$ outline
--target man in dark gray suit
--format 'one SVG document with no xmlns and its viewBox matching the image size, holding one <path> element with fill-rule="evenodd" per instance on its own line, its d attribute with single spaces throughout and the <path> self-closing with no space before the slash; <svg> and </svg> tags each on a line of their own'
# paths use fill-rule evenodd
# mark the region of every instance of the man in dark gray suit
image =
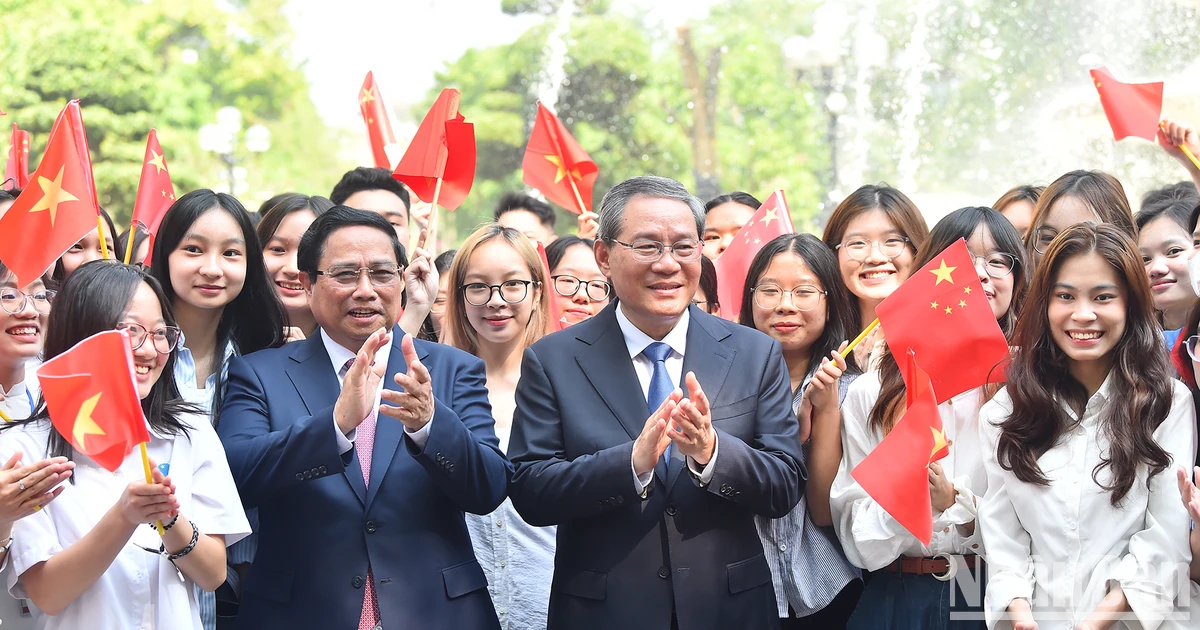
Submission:
<svg viewBox="0 0 1200 630">
<path fill-rule="evenodd" d="M 806 476 L 786 368 L 779 343 L 755 330 L 713 317 L 689 305 L 698 284 L 704 215 L 701 203 L 676 181 L 658 177 L 637 177 L 618 184 L 603 197 L 595 256 L 602 272 L 611 280 L 617 300 L 593 318 L 535 343 L 524 354 L 509 455 L 517 468 L 509 492 L 518 511 L 531 525 L 559 525 L 548 629 L 686 630 L 778 627 L 773 588 L 753 516 L 783 517 L 802 497 Z"/>
</svg>

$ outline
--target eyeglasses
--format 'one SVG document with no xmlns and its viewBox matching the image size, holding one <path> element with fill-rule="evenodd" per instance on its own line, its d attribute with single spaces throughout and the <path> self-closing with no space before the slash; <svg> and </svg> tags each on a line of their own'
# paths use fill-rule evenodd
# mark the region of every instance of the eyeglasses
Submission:
<svg viewBox="0 0 1200 630">
<path fill-rule="evenodd" d="M 1012 273 L 1016 263 L 1016 257 L 1007 253 L 999 252 L 992 252 L 984 256 L 977 255 L 968 250 L 974 265 L 978 267 L 981 261 L 986 273 L 993 278 L 1002 278 Z"/>
<path fill-rule="evenodd" d="M 159 354 L 169 354 L 177 347 L 181 334 L 180 328 L 167 326 L 150 331 L 137 323 L 118 323 L 116 329 L 127 331 L 131 349 L 135 351 L 144 345 L 147 339 L 152 339 L 153 346 Z"/>
<path fill-rule="evenodd" d="M 699 259 L 702 253 L 700 241 L 693 239 L 680 240 L 671 245 L 667 245 L 661 242 L 645 239 L 635 240 L 632 244 L 613 239 L 614 242 L 630 249 L 636 261 L 650 263 L 657 262 L 662 256 L 665 250 L 669 250 L 676 261 L 681 262 L 691 262 Z"/>
<path fill-rule="evenodd" d="M 1033 247 L 1036 252 L 1040 254 L 1045 254 L 1050 244 L 1059 234 L 1058 230 L 1049 226 L 1043 226 L 1036 229 Z"/>
<path fill-rule="evenodd" d="M 402 268 L 388 265 L 365 268 L 336 268 L 324 271 L 317 270 L 315 275 L 327 277 L 333 285 L 342 288 L 352 288 L 358 285 L 363 273 L 368 274 L 371 286 L 379 288 L 390 287 L 399 284 L 401 278 Z"/>
<path fill-rule="evenodd" d="M 40 314 L 48 314 L 51 309 L 51 304 L 57 291 L 43 289 L 32 294 L 27 294 L 20 290 L 9 288 L 0 289 L 0 307 L 6 312 L 14 315 L 22 312 L 27 304 L 31 302 L 35 311 Z"/>
<path fill-rule="evenodd" d="M 792 304 L 797 310 L 804 311 L 812 310 L 819 304 L 821 297 L 828 293 L 810 285 L 801 285 L 786 291 L 776 284 L 761 284 L 752 289 L 753 297 L 755 304 L 764 309 L 776 309 L 782 302 L 785 295 L 790 295 Z"/>
<path fill-rule="evenodd" d="M 593 301 L 601 301 L 608 298 L 610 291 L 609 283 L 602 281 L 584 281 L 571 275 L 561 274 L 552 277 L 554 289 L 559 295 L 569 298 L 574 297 L 582 287 L 588 298 Z"/>
<path fill-rule="evenodd" d="M 864 261 L 869 257 L 873 248 L 878 250 L 886 259 L 891 260 L 903 254 L 910 240 L 906 237 L 892 236 L 882 241 L 878 241 L 860 238 L 854 238 L 837 245 L 834 249 L 844 249 L 850 258 L 859 261 Z"/>
<path fill-rule="evenodd" d="M 1200 336 L 1193 335 L 1185 340 L 1184 344 L 1187 352 L 1193 361 L 1200 362 Z"/>
<path fill-rule="evenodd" d="M 459 287 L 466 301 L 473 306 L 483 306 L 490 302 L 493 292 L 497 292 L 503 301 L 510 304 L 520 303 L 527 297 L 529 286 L 538 284 L 529 280 L 509 280 L 497 285 L 489 285 L 485 283 L 470 283 Z"/>
</svg>

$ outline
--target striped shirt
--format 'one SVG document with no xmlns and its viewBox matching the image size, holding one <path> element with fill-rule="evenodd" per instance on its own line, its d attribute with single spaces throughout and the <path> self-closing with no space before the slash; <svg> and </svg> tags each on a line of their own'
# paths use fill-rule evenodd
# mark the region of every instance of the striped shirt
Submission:
<svg viewBox="0 0 1200 630">
<path fill-rule="evenodd" d="M 850 581 L 861 577 L 861 572 L 847 560 L 832 527 L 819 527 L 812 522 L 807 513 L 807 497 L 802 497 L 799 503 L 784 518 L 772 519 L 756 516 L 755 521 L 771 573 L 776 596 L 778 613 L 781 618 L 789 617 L 789 604 L 799 617 L 811 615 L 825 608 Z M 845 373 L 839 381 L 839 404 L 844 400 L 850 384 L 858 375 Z M 798 388 L 793 400 L 793 413 L 798 412 L 804 391 L 811 379 L 811 373 Z M 810 442 L 801 446 L 806 461 L 810 455 Z"/>
</svg>

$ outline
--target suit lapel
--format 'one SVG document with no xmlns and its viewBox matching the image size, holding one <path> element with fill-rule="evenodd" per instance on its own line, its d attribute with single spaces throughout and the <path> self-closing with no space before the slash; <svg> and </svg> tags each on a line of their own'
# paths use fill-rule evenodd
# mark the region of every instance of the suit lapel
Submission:
<svg viewBox="0 0 1200 630">
<path fill-rule="evenodd" d="M 377 414 L 376 430 L 373 448 L 370 481 L 366 496 L 365 505 L 369 508 L 376 495 L 383 480 L 395 457 L 396 452 L 403 437 L 404 426 L 400 421 L 390 417 Z M 384 388 L 393 391 L 403 391 L 395 382 L 394 376 L 398 373 L 407 374 L 407 368 L 401 348 L 401 342 L 404 332 L 397 327 L 393 331 L 393 339 L 387 368 L 384 378 Z M 432 369 L 426 361 L 429 353 L 419 345 L 415 346 L 419 358 L 427 369 Z"/>
<path fill-rule="evenodd" d="M 734 352 L 720 343 L 729 336 L 728 331 L 722 329 L 719 320 L 695 307 L 689 307 L 689 325 L 687 335 L 687 345 L 679 385 L 686 398 L 688 391 L 684 380 L 688 371 L 694 373 L 706 397 L 711 405 L 717 400 L 730 371 Z M 667 488 L 672 487 L 686 464 L 685 458 L 676 456 L 670 459 L 667 480 Z"/>
<path fill-rule="evenodd" d="M 645 397 L 640 395 L 642 388 L 636 374 L 615 314 L 615 302 L 596 315 L 596 325 L 586 327 L 584 332 L 577 334 L 577 338 L 588 346 L 576 355 L 576 360 L 585 375 L 630 437 L 636 440 L 649 416 Z"/>
</svg>

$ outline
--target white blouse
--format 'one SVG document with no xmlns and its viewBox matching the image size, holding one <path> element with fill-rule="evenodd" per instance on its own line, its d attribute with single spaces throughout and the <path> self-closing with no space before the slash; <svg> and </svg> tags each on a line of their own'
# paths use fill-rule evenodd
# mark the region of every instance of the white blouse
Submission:
<svg viewBox="0 0 1200 630">
<path fill-rule="evenodd" d="M 947 438 L 953 442 L 948 456 L 939 461 L 945 473 L 955 486 L 957 495 L 954 504 L 944 511 L 934 514 L 933 533 L 929 546 L 925 546 L 872 499 L 851 475 L 851 471 L 882 441 L 883 436 L 868 428 L 867 421 L 881 390 L 879 371 L 867 372 L 853 383 L 842 407 L 842 428 L 843 458 L 830 492 L 831 513 L 846 557 L 856 566 L 869 571 L 879 570 L 903 556 L 928 557 L 941 553 L 958 555 L 982 553 L 982 542 L 977 528 L 967 527 L 976 519 L 977 505 L 987 488 L 976 422 L 983 399 L 983 389 L 979 388 L 965 392 L 938 406 Z"/>
<path fill-rule="evenodd" d="M 162 540 L 151 527 L 141 525 L 101 577 L 55 617 L 33 610 L 36 629 L 126 630 L 136 628 L 202 629 L 193 581 L 180 575 L 164 556 L 152 554 L 138 546 L 159 549 Z M 29 597 L 19 577 L 31 567 L 52 557 L 83 538 L 117 501 L 129 482 L 145 479 L 139 449 L 132 450 L 116 473 L 110 473 L 79 452 L 74 455 L 76 466 L 71 482 L 64 483 L 61 495 L 42 510 L 14 524 L 10 560 L 14 570 L 8 576 L 8 591 L 15 597 Z M 152 430 L 147 450 L 155 464 L 169 464 L 168 473 L 175 485 L 182 516 L 193 521 L 201 534 L 224 534 L 226 546 L 246 536 L 250 530 L 219 439 L 205 416 L 187 415 L 183 420 L 189 427 L 187 436 L 163 436 Z M 49 422 L 38 422 L 0 432 L 0 457 L 7 459 L 13 452 L 22 451 L 26 462 L 46 458 Z"/>
<path fill-rule="evenodd" d="M 989 456 L 986 467 L 990 491 L 980 508 L 979 523 L 988 551 L 989 580 L 985 606 L 988 628 L 994 627 L 1014 598 L 1028 599 L 1041 630 L 1072 628 L 1094 610 L 1114 582 L 1120 585 L 1134 614 L 1145 629 L 1195 627 L 1179 620 L 1163 620 L 1172 614 L 1177 595 L 1188 590 L 1187 568 L 1190 558 L 1188 516 L 1177 485 L 1175 467 L 1195 461 L 1196 425 L 1192 397 L 1183 384 L 1171 379 L 1172 399 L 1169 414 L 1153 433 L 1154 440 L 1171 456 L 1172 464 L 1147 482 L 1148 468 L 1143 465 L 1120 507 L 1112 507 L 1109 493 L 1093 480 L 1093 472 L 1109 451 L 1109 438 L 1100 431 L 1099 416 L 1113 398 L 1111 374 L 1086 404 L 1082 420 L 1064 402 L 1062 406 L 1068 418 L 1079 422 L 1037 461 L 1050 485 L 1025 484 L 999 465 L 996 455 L 1000 424 L 1011 414 L 1012 401 L 1005 389 L 980 411 L 981 434 Z M 1097 476 L 1106 483 L 1112 478 L 1107 468 Z"/>
</svg>

